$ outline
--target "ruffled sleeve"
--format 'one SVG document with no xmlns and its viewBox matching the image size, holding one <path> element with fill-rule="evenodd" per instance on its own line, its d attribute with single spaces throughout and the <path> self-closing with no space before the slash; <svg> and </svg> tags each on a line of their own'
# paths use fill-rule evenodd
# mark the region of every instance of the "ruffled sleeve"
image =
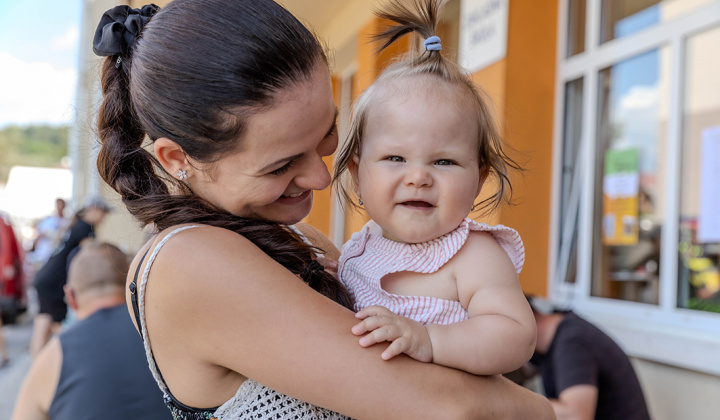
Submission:
<svg viewBox="0 0 720 420">
<path fill-rule="evenodd" d="M 520 273 L 523 267 L 525 259 L 525 251 L 523 242 L 518 232 L 512 228 L 501 225 L 491 225 L 477 222 L 471 219 L 466 219 L 464 223 L 467 223 L 470 230 L 488 232 L 494 238 L 507 254 L 511 260 L 517 273 Z"/>
</svg>

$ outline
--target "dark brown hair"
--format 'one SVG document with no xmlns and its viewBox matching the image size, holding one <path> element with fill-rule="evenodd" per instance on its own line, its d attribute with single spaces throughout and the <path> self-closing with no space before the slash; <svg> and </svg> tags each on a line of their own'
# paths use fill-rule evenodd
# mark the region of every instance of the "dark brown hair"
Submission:
<svg viewBox="0 0 720 420">
<path fill-rule="evenodd" d="M 351 309 L 350 295 L 333 276 L 311 264 L 316 250 L 283 225 L 269 221 L 238 217 L 193 194 L 186 185 L 166 173 L 154 156 L 142 147 L 146 135 L 152 141 L 165 137 L 177 143 L 189 157 L 199 162 L 212 163 L 238 148 L 249 115 L 270 108 L 278 92 L 308 80 L 319 65 L 328 65 L 324 49 L 313 34 L 290 13 L 271 0 L 175 0 L 161 10 L 146 24 L 127 57 L 122 57 L 123 70 L 116 68 L 116 57 L 107 57 L 102 68 L 103 102 L 99 111 L 98 128 L 102 144 L 97 163 L 100 175 L 121 197 L 128 210 L 144 225 L 154 224 L 158 230 L 185 223 L 205 224 L 229 229 L 247 238 L 276 261 L 304 280 L 315 290 Z"/>
<path fill-rule="evenodd" d="M 432 75 L 447 83 L 462 89 L 471 100 L 462 103 L 468 103 L 474 108 L 478 130 L 478 160 L 481 176 L 486 170 L 489 177 L 495 178 L 498 186 L 495 193 L 478 204 L 478 208 L 491 211 L 497 208 L 504 200 L 510 203 L 512 195 L 512 187 L 509 176 L 510 169 L 522 171 L 521 166 L 504 151 L 510 147 L 502 139 L 486 93 L 474 83 L 470 75 L 455 62 L 447 58 L 439 51 L 426 51 L 423 46 L 419 52 L 413 49 L 385 69 L 374 83 L 360 95 L 353 107 L 353 116 L 347 141 L 338 152 L 334 167 L 333 184 L 338 188 L 340 193 L 351 206 L 357 207 L 350 194 L 351 188 L 349 179 L 342 180 L 343 173 L 347 172 L 354 158 L 361 157 L 363 132 L 373 100 L 383 88 L 402 79 L 419 75 Z M 436 34 L 442 0 L 412 0 L 408 6 L 397 0 L 391 0 L 384 10 L 375 12 L 378 17 L 395 23 L 372 38 L 381 44 L 378 51 L 382 51 L 406 34 L 416 33 L 424 40 Z"/>
</svg>

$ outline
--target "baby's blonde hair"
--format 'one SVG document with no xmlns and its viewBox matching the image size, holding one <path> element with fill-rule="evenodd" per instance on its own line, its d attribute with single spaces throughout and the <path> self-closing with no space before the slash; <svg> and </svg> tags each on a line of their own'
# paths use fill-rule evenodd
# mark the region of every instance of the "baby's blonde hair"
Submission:
<svg viewBox="0 0 720 420">
<path fill-rule="evenodd" d="M 356 206 L 350 193 L 352 189 L 350 180 L 341 181 L 342 174 L 347 172 L 354 158 L 361 156 L 363 132 L 373 100 L 387 83 L 420 75 L 431 75 L 467 91 L 470 101 L 464 101 L 474 107 L 478 126 L 478 160 L 481 176 L 486 173 L 497 181 L 497 190 L 495 194 L 480 202 L 477 207 L 488 212 L 494 210 L 505 200 L 510 203 L 512 195 L 512 187 L 509 177 L 509 169 L 523 170 L 505 151 L 506 146 L 500 134 L 485 92 L 472 81 L 471 75 L 455 62 L 445 57 L 438 51 L 428 51 L 424 47 L 419 51 L 413 48 L 398 60 L 385 68 L 375 82 L 361 94 L 353 106 L 350 130 L 347 140 L 338 153 L 334 168 L 333 184 L 337 186 L 346 203 Z M 411 6 L 406 6 L 398 0 L 391 0 L 385 11 L 376 11 L 376 16 L 396 23 L 372 38 L 382 43 L 377 52 L 382 51 L 402 36 L 414 32 L 424 39 L 435 37 L 442 0 L 413 0 Z"/>
</svg>

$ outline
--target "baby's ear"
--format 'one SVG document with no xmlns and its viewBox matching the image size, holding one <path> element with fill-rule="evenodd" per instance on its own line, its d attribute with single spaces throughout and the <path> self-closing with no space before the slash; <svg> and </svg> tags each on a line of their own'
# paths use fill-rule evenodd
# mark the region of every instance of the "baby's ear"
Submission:
<svg viewBox="0 0 720 420">
<path fill-rule="evenodd" d="M 481 169 L 480 174 L 480 175 L 476 196 L 479 195 L 480 192 L 484 184 L 488 177 L 490 172 L 488 168 L 484 168 L 486 169 Z"/>
<path fill-rule="evenodd" d="M 356 154 L 352 160 L 349 164 L 349 170 L 352 180 L 353 188 L 358 195 L 359 193 L 359 178 L 358 174 L 359 164 L 359 158 Z"/>
</svg>

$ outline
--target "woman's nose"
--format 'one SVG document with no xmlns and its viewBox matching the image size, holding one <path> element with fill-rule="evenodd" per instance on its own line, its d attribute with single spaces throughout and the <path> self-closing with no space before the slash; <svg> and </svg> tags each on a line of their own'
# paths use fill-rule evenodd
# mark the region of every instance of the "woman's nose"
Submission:
<svg viewBox="0 0 720 420">
<path fill-rule="evenodd" d="M 302 174 L 295 179 L 295 183 L 302 188 L 316 190 L 322 190 L 328 187 L 331 181 L 330 173 L 326 164 L 320 155 L 315 154 L 311 157 L 306 169 Z"/>
</svg>

